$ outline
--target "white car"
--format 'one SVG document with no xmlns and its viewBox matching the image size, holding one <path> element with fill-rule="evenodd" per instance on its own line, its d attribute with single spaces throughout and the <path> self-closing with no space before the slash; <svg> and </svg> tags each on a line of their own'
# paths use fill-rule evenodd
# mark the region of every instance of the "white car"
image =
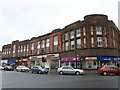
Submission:
<svg viewBox="0 0 120 90">
<path fill-rule="evenodd" d="M 0 65 L 0 70 L 3 70 L 5 68 L 1 66 Z"/>
<path fill-rule="evenodd" d="M 28 67 L 24 66 L 18 66 L 16 69 L 16 71 L 27 72 L 31 71 L 30 70 Z"/>
<path fill-rule="evenodd" d="M 85 74 L 85 71 L 81 69 L 74 69 L 73 67 L 69 66 L 63 66 L 59 68 L 58 69 L 57 71 L 60 75 L 65 74 L 77 74 L 75 75 Z"/>
</svg>

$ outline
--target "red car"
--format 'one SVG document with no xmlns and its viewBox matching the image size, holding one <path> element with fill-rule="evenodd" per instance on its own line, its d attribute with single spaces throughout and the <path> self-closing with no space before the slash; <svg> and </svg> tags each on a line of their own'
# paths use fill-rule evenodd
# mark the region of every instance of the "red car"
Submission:
<svg viewBox="0 0 120 90">
<path fill-rule="evenodd" d="M 110 65 L 104 65 L 103 67 L 99 68 L 98 69 L 98 73 L 104 75 L 112 74 L 116 74 L 116 75 L 120 74 L 120 68 L 116 67 L 118 66 Z"/>
</svg>

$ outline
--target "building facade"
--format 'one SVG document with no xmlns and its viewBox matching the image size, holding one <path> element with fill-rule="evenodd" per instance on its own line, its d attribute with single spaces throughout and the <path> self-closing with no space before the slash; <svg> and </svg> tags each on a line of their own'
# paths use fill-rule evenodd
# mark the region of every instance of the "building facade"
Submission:
<svg viewBox="0 0 120 90">
<path fill-rule="evenodd" d="M 107 63 L 108 64 L 115 64 L 119 63 L 120 57 L 119 59 L 120 53 L 120 32 L 116 25 L 115 25 L 113 21 L 109 20 L 107 15 L 95 14 L 91 14 L 93 15 L 89 15 L 85 16 L 83 21 L 78 21 L 66 26 L 62 29 L 56 29 L 49 33 L 41 36 L 31 38 L 30 40 L 19 41 L 17 40 L 12 42 L 12 44 L 4 45 L 2 48 L 2 61 L 9 63 L 22 64 L 28 66 L 32 66 L 41 65 L 41 66 L 49 68 L 51 70 L 49 71 L 54 70 L 61 66 L 66 65 L 70 65 L 76 68 L 89 69 L 96 69 L 103 64 Z"/>
<path fill-rule="evenodd" d="M 118 27 L 120 31 L 120 0 L 118 3 Z"/>
</svg>

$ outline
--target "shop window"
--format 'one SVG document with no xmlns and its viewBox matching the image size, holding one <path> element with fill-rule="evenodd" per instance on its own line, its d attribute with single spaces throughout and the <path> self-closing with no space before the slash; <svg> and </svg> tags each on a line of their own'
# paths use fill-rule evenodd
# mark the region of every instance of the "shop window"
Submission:
<svg viewBox="0 0 120 90">
<path fill-rule="evenodd" d="M 96 62 L 93 62 L 93 65 L 96 66 Z"/>
</svg>

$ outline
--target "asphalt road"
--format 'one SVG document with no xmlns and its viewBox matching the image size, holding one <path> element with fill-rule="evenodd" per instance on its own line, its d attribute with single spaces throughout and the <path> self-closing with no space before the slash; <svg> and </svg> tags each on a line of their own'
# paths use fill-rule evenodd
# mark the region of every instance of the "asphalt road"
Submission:
<svg viewBox="0 0 120 90">
<path fill-rule="evenodd" d="M 20 72 L 10 71 L 4 71 L 0 72 L 1 74 L 2 72 L 2 88 L 118 88 L 119 84 L 118 79 L 119 81 L 119 76 L 108 76 L 92 75 L 82 75 L 78 76 L 74 75 L 59 75 L 54 73 L 50 73 L 46 75 L 44 74 L 36 74 Z"/>
</svg>

